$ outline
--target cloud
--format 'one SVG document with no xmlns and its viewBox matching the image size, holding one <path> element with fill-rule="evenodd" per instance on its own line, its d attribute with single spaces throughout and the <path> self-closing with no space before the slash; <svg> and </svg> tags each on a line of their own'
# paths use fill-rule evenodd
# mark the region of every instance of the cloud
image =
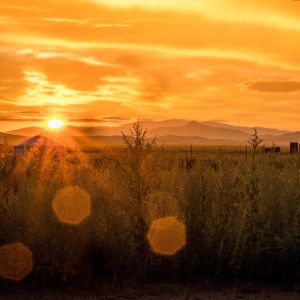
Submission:
<svg viewBox="0 0 300 300">
<path fill-rule="evenodd" d="M 111 116 L 108 116 L 101 118 L 106 121 L 128 121 L 132 120 L 130 118 L 122 117 Z"/>
<path fill-rule="evenodd" d="M 103 116 L 103 118 L 110 115 L 113 111 L 116 116 L 120 116 L 124 118 L 128 118 L 137 117 L 138 113 L 134 106 L 129 106 L 124 103 L 108 101 L 100 100 L 92 101 L 87 105 L 82 103 L 74 103 L 71 105 L 65 107 L 65 109 L 69 111 L 69 114 L 72 118 L 73 116 L 78 118 L 83 115 L 88 116 L 88 118 L 95 118 L 98 116 Z"/>
<path fill-rule="evenodd" d="M 124 73 L 120 68 L 114 67 L 99 63 L 91 58 L 82 58 L 82 61 L 76 61 L 66 58 L 55 58 L 57 59 L 41 60 L 36 62 L 36 66 L 41 72 L 47 76 L 48 80 L 54 82 L 62 84 L 74 90 L 89 91 L 97 90 L 100 85 L 103 85 L 103 78 L 107 76 L 114 76 L 119 75 Z"/>
<path fill-rule="evenodd" d="M 116 117 L 97 117 L 91 118 L 91 117 L 89 118 L 68 118 L 67 121 L 73 123 L 106 123 L 118 123 L 131 120 L 130 118 Z"/>
<path fill-rule="evenodd" d="M 133 24 L 125 23 L 112 23 L 114 22 L 108 23 L 100 23 L 96 21 L 85 19 L 76 19 L 58 18 L 43 18 L 42 20 L 46 22 L 74 24 L 78 26 L 84 26 L 98 28 L 129 28 L 133 26 Z"/>
<path fill-rule="evenodd" d="M 42 118 L 38 117 L 32 117 L 16 116 L 6 116 L 8 115 L 1 116 L 0 114 L 0 121 L 13 122 L 38 122 L 43 120 Z"/>
<path fill-rule="evenodd" d="M 299 92 L 300 90 L 300 82 L 298 81 L 279 81 L 273 80 L 275 81 L 257 81 L 251 82 L 246 84 L 249 89 L 255 91 L 259 92 L 280 93 L 286 93 Z"/>
<path fill-rule="evenodd" d="M 26 81 L 22 72 L 22 67 L 20 63 L 16 57 L 7 53 L 0 53 L 0 100 L 11 100 L 16 98 L 22 94 L 27 85 Z"/>
<path fill-rule="evenodd" d="M 9 10 L 13 10 L 30 11 L 37 11 L 38 9 L 37 7 L 33 7 L 33 6 L 30 7 L 26 5 L 25 6 L 23 5 L 24 6 L 18 5 L 8 5 L 4 4 L 3 6 L 2 4 L 2 8 L 4 8 Z"/>
<path fill-rule="evenodd" d="M 87 20 L 68 19 L 64 18 L 43 18 L 42 20 L 46 22 L 63 23 L 68 23 L 80 25 L 86 24 Z"/>
<path fill-rule="evenodd" d="M 214 0 L 208 1 L 188 0 L 183 4 L 180 0 L 150 1 L 128 0 L 101 0 L 97 1 L 81 0 L 60 1 L 54 0 L 43 1 L 25 0 L 3 0 L 0 5 L 0 105 L 3 117 L 19 118 L 35 116 L 42 118 L 58 113 L 76 123 L 101 123 L 105 116 L 119 116 L 123 118 L 161 118 L 222 119 L 241 124 L 262 125 L 266 123 L 275 124 L 287 117 L 287 127 L 300 122 L 300 108 L 297 110 L 300 70 L 299 9 L 299 4 L 292 1 L 273 0 L 271 5 L 269 0 Z M 42 111 L 30 114 L 25 111 Z"/>
<path fill-rule="evenodd" d="M 299 70 L 299 65 L 296 65 L 282 59 L 275 59 L 274 55 L 272 54 L 251 50 L 247 50 L 231 49 L 228 45 L 220 48 L 213 48 L 201 47 L 197 48 L 173 47 L 158 44 L 132 43 L 103 42 L 89 41 L 78 41 L 63 39 L 59 39 L 45 38 L 41 36 L 31 36 L 30 38 L 22 36 L 15 36 L 4 34 L 0 34 L 0 40 L 4 43 L 12 43 L 20 46 L 25 45 L 35 47 L 53 47 L 55 44 L 57 48 L 70 50 L 85 51 L 90 50 L 113 51 L 117 50 L 141 52 L 148 53 L 155 53 L 156 55 L 168 57 L 185 57 L 204 58 L 209 57 L 217 59 L 225 59 L 241 61 L 247 61 L 263 65 L 278 67 L 285 69 L 295 70 Z"/>
<path fill-rule="evenodd" d="M 146 1 L 134 0 L 90 0 L 90 2 L 97 3 L 103 7 L 104 4 L 110 7 L 121 8 L 119 7 L 127 8 L 129 7 L 145 9 L 155 11 L 173 11 L 177 13 L 191 13 L 194 15 L 204 16 L 212 20 L 218 21 L 238 23 L 241 24 L 246 23 L 255 24 L 268 27 L 271 26 L 277 28 L 300 31 L 300 22 L 298 17 L 290 13 L 293 8 L 297 10 L 297 6 L 293 3 L 287 3 L 287 1 L 282 1 L 274 0 L 277 5 L 271 6 L 267 0 L 246 0 L 242 1 L 234 0 L 212 0 L 208 1 L 190 0 L 185 0 L 183 6 L 182 1 L 166 0 L 163 1 L 159 0 Z"/>
</svg>

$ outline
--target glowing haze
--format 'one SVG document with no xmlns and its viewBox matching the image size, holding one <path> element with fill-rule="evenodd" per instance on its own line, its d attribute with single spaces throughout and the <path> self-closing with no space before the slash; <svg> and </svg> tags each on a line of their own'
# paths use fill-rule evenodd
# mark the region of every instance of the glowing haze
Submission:
<svg viewBox="0 0 300 300">
<path fill-rule="evenodd" d="M 293 130 L 299 130 L 300 111 L 300 1 L 284 0 L 209 0 L 153 0 L 149 1 L 133 0 L 72 0 L 66 1 L 46 0 L 2 0 L 0 6 L 0 115 L 1 131 L 43 123 L 50 115 L 60 114 L 69 123 L 84 125 L 118 124 L 137 118 L 158 119 L 177 118 L 201 120 L 218 119 L 241 125 L 276 127 Z"/>
</svg>

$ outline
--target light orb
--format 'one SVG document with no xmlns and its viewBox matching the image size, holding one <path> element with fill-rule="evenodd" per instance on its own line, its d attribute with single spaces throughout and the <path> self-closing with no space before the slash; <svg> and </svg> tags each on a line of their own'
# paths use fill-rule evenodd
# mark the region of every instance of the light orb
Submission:
<svg viewBox="0 0 300 300">
<path fill-rule="evenodd" d="M 165 256 L 170 256 L 174 255 L 185 246 L 186 242 L 186 229 L 185 225 L 181 222 L 174 216 L 168 216 L 170 217 L 161 218 L 153 221 L 148 232 L 147 237 L 149 243 L 153 252 Z"/>
<path fill-rule="evenodd" d="M 23 244 L 19 242 L 14 243 L 5 245 L 0 248 L 0 276 L 6 279 L 16 281 L 20 281 L 24 279 L 33 269 L 33 256 L 31 250 Z"/>
<path fill-rule="evenodd" d="M 56 119 L 52 119 L 48 121 L 48 127 L 51 129 L 58 129 L 64 126 L 64 122 L 62 120 Z"/>
<path fill-rule="evenodd" d="M 84 190 L 77 186 L 69 186 L 65 188 L 60 190 L 59 190 L 54 199 L 52 203 L 52 207 L 54 212 L 57 217 L 61 222 L 73 225 L 78 225 L 84 221 L 90 214 L 91 210 L 91 202 L 90 195 Z"/>
</svg>

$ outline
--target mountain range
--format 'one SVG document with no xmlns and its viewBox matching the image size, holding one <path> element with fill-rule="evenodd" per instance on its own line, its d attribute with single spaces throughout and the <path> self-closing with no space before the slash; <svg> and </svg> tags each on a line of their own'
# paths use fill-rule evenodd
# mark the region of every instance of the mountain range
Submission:
<svg viewBox="0 0 300 300">
<path fill-rule="evenodd" d="M 253 127 L 237 126 L 222 122 L 212 121 L 201 122 L 177 119 L 171 119 L 162 121 L 142 121 L 143 126 L 148 132 L 148 136 L 152 137 L 156 136 L 161 143 L 177 145 L 191 144 L 200 145 L 245 145 L 249 137 L 253 132 Z M 132 125 L 131 123 L 126 124 L 114 127 L 104 126 L 87 127 L 73 126 L 66 126 L 57 133 L 52 133 L 45 129 L 40 127 L 31 127 L 23 128 L 3 133 L 3 137 L 5 136 L 8 143 L 13 144 L 20 142 L 29 137 L 36 135 L 43 135 L 55 138 L 64 143 L 69 143 L 68 140 L 73 141 L 86 141 L 87 144 L 118 144 L 122 142 L 122 132 L 128 134 Z M 300 141 L 300 132 L 290 132 L 271 128 L 257 127 L 258 134 L 264 139 L 266 144 L 274 142 L 279 145 L 286 145 L 291 141 Z"/>
</svg>

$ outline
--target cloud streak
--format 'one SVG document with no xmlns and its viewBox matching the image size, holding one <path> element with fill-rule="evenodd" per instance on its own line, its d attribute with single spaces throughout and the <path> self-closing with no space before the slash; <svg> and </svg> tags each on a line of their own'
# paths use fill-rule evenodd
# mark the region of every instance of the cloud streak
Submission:
<svg viewBox="0 0 300 300">
<path fill-rule="evenodd" d="M 285 93 L 300 92 L 300 82 L 298 81 L 278 81 L 274 80 L 276 81 L 257 81 L 250 83 L 247 84 L 248 88 L 251 90 L 259 92 L 280 93 Z"/>
<path fill-rule="evenodd" d="M 150 9 L 154 11 L 161 10 L 168 10 L 181 13 L 183 12 L 204 16 L 213 20 L 227 22 L 233 22 L 238 24 L 249 23 L 269 27 L 273 27 L 283 29 L 300 31 L 300 20 L 295 16 L 285 13 L 285 9 L 293 7 L 296 11 L 297 7 L 294 2 L 293 4 L 281 1 L 281 6 L 282 10 L 278 9 L 279 1 L 274 0 L 278 10 L 274 10 L 272 6 L 265 4 L 271 3 L 266 0 L 255 1 L 251 0 L 240 1 L 234 0 L 226 0 L 228 1 L 218 0 L 203 1 L 195 0 L 185 0 L 183 5 L 182 1 L 164 0 L 166 1 L 154 0 L 150 1 L 130 0 L 126 0 L 122 1 L 118 0 L 91 0 L 91 2 L 103 5 L 126 8 L 131 7 L 139 7 L 143 9 Z"/>
<path fill-rule="evenodd" d="M 41 120 L 51 115 L 59 114 L 71 123 L 92 125 L 104 122 L 114 122 L 114 118 L 104 120 L 105 116 L 116 116 L 116 122 L 139 117 L 148 119 L 187 118 L 200 120 L 211 119 L 224 119 L 237 124 L 264 126 L 270 127 L 279 124 L 288 129 L 298 129 L 295 124 L 300 123 L 299 98 L 300 58 L 300 17 L 299 4 L 293 1 L 273 0 L 272 5 L 266 0 L 224 1 L 218 0 L 204 1 L 192 0 L 178 1 L 92 0 L 48 1 L 24 0 L 3 0 L 0 6 L 0 114 L 2 123 Z"/>
<path fill-rule="evenodd" d="M 271 54 L 249 51 L 243 51 L 227 48 L 213 49 L 215 48 L 199 48 L 193 49 L 181 47 L 174 48 L 162 45 L 148 44 L 119 43 L 105 42 L 88 42 L 68 40 L 46 38 L 35 36 L 31 36 L 31 38 L 20 36 L 12 36 L 4 34 L 0 34 L 0 42 L 7 43 L 13 43 L 21 46 L 42 47 L 47 48 L 54 47 L 58 49 L 65 49 L 69 50 L 73 49 L 82 50 L 107 50 L 105 51 L 118 50 L 141 51 L 151 53 L 155 52 L 157 55 L 164 56 L 182 57 L 201 58 L 205 58 L 209 57 L 218 59 L 222 59 L 246 61 L 252 62 L 257 64 L 277 67 L 290 70 L 300 70 L 300 64 L 296 65 L 284 60 L 277 59 Z"/>
</svg>

